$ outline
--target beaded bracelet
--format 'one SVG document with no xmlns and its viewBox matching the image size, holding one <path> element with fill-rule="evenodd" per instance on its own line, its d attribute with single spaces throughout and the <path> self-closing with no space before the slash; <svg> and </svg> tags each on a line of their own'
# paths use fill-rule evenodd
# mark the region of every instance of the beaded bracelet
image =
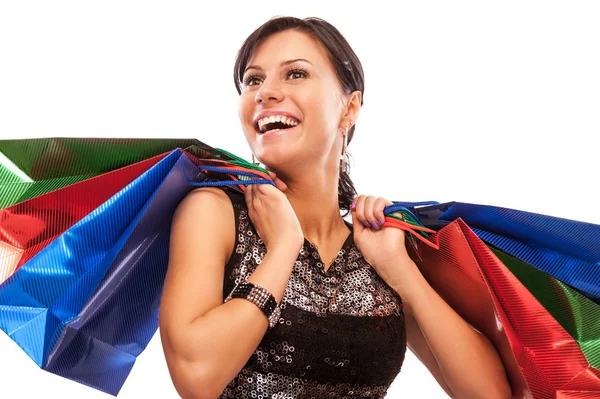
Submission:
<svg viewBox="0 0 600 399">
<path fill-rule="evenodd" d="M 280 317 L 281 310 L 274 297 L 269 291 L 264 288 L 249 282 L 243 282 L 236 285 L 236 286 L 225 300 L 224 303 L 234 298 L 239 298 L 246 299 L 258 306 L 266 316 L 269 322 L 269 328 L 275 327 Z"/>
</svg>

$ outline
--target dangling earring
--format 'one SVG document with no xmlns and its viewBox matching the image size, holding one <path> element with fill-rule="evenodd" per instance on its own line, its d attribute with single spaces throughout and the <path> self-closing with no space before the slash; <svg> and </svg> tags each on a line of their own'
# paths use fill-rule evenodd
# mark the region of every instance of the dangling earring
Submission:
<svg viewBox="0 0 600 399">
<path fill-rule="evenodd" d="M 258 166 L 261 164 L 258 162 L 256 162 L 254 154 L 252 152 L 252 163 L 254 166 Z"/>
<path fill-rule="evenodd" d="M 340 169 L 340 173 L 347 173 L 348 171 L 346 157 L 347 142 L 348 136 L 348 127 L 345 128 L 344 140 L 341 158 Z"/>
</svg>

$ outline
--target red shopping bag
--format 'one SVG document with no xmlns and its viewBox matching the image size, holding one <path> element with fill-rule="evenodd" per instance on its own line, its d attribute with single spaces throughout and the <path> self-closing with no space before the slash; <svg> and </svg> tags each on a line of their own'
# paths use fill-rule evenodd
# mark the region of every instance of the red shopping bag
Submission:
<svg viewBox="0 0 600 399">
<path fill-rule="evenodd" d="M 471 325 L 490 339 L 498 351 L 504 363 L 513 392 L 513 398 L 545 398 L 586 399 L 600 397 L 600 372 L 589 364 L 577 343 L 462 219 L 458 218 L 435 233 L 439 250 L 423 244 L 416 249 L 408 246 L 409 253 L 427 280 L 446 302 Z"/>
</svg>

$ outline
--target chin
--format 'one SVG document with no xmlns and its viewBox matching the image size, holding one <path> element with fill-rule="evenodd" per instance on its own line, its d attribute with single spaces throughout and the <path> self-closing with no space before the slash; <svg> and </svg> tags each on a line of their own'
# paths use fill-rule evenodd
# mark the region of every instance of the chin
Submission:
<svg viewBox="0 0 600 399">
<path fill-rule="evenodd" d="M 279 169 L 283 169 L 287 166 L 290 166 L 294 157 L 292 153 L 288 150 L 279 148 L 279 149 L 271 148 L 262 156 L 256 157 L 259 158 L 261 163 L 274 171 Z"/>
</svg>

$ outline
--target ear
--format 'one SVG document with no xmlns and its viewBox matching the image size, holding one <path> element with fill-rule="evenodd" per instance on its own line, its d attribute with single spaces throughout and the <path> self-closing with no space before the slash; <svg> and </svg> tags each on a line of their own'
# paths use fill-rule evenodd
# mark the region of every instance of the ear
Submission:
<svg viewBox="0 0 600 399">
<path fill-rule="evenodd" d="M 346 126 L 350 127 L 356 123 L 358 119 L 360 113 L 362 100 L 362 93 L 359 91 L 355 91 L 348 96 L 348 101 L 346 104 L 345 111 L 343 115 L 343 121 L 342 126 Z"/>
</svg>

